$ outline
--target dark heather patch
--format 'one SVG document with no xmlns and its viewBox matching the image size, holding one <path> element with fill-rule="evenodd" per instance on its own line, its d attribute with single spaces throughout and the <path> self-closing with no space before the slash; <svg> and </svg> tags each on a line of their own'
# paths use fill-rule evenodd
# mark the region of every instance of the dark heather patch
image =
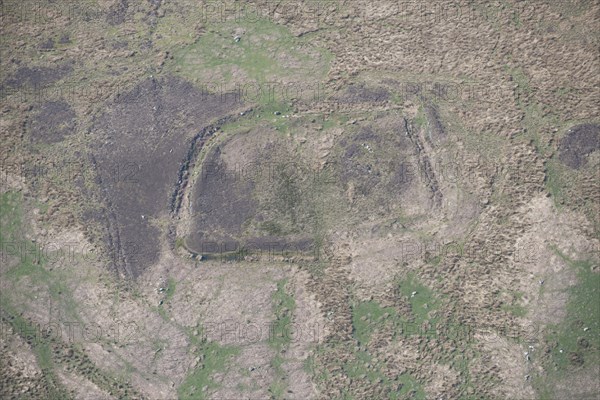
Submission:
<svg viewBox="0 0 600 400">
<path fill-rule="evenodd" d="M 571 128 L 559 143 L 559 159 L 568 166 L 575 169 L 579 169 L 586 165 L 587 161 L 587 156 L 600 148 L 600 125 L 596 124 L 583 124 Z"/>
<path fill-rule="evenodd" d="M 276 142 L 271 141 L 257 134 L 238 135 L 239 140 L 248 140 L 254 144 L 263 139 L 261 148 L 250 155 L 247 164 L 258 168 L 245 170 L 243 174 L 233 166 L 227 166 L 223 159 L 223 155 L 231 142 L 224 143 L 221 147 L 214 147 L 205 157 L 201 171 L 195 182 L 192 200 L 193 224 L 192 234 L 186 239 L 186 246 L 195 253 L 210 254 L 223 253 L 243 255 L 279 255 L 285 257 L 310 250 L 313 241 L 307 237 L 314 221 L 314 217 L 310 203 L 310 179 L 306 179 L 310 174 L 301 160 L 295 158 Z"/>
<path fill-rule="evenodd" d="M 169 213 L 172 194 L 177 184 L 180 169 L 186 157 L 194 136 L 213 121 L 232 113 L 233 109 L 230 104 L 223 103 L 218 96 L 208 95 L 181 78 L 167 77 L 158 80 L 150 78 L 143 81 L 117 98 L 97 120 L 91 130 L 96 138 L 92 151 L 100 188 L 106 207 L 104 224 L 108 233 L 106 243 L 109 253 L 113 255 L 113 267 L 125 275 L 136 277 L 140 275 L 148 266 L 157 261 L 160 251 L 160 231 L 151 223 L 152 219 Z"/>
<path fill-rule="evenodd" d="M 188 240 L 190 247 L 200 250 L 207 247 L 206 243 L 215 242 L 237 242 L 241 236 L 243 223 L 256 213 L 256 204 L 252 198 L 253 183 L 248 180 L 238 179 L 232 171 L 228 171 L 221 158 L 221 150 L 217 147 L 211 151 L 204 161 L 202 171 L 195 184 L 192 208 L 194 215 L 194 221 L 195 231 Z"/>
<path fill-rule="evenodd" d="M 48 144 L 56 143 L 62 141 L 65 136 L 74 133 L 77 125 L 76 114 L 69 104 L 63 101 L 49 101 L 42 104 L 37 112 L 31 120 L 29 128 L 31 140 L 34 142 L 40 142 Z"/>
<path fill-rule="evenodd" d="M 46 51 L 54 49 L 54 40 L 50 38 L 43 42 L 39 45 L 39 49 L 42 51 Z"/>
<path fill-rule="evenodd" d="M 73 66 L 69 63 L 54 67 L 21 67 L 10 77 L 4 81 L 3 86 L 10 88 L 17 89 L 25 87 L 43 87 L 48 86 L 71 74 L 73 70 Z"/>
<path fill-rule="evenodd" d="M 108 24 L 113 26 L 122 24 L 126 20 L 128 11 L 129 5 L 127 0 L 120 0 L 110 7 L 107 15 L 106 20 Z"/>
<path fill-rule="evenodd" d="M 377 88 L 370 88 L 362 84 L 355 84 L 347 87 L 345 91 L 333 97 L 340 103 L 356 104 L 369 103 L 374 104 L 386 102 L 391 97 L 387 89 L 379 87 Z"/>
<path fill-rule="evenodd" d="M 426 137 L 429 142 L 434 144 L 439 142 L 445 139 L 447 135 L 441 122 L 437 108 L 434 106 L 428 105 L 425 109 L 427 117 L 428 123 L 428 131 Z"/>
</svg>

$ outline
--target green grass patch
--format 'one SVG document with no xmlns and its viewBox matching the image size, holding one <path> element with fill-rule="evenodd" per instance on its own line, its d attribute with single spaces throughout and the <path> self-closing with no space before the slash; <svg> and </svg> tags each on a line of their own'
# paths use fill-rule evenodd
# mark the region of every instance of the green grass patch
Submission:
<svg viewBox="0 0 600 400">
<path fill-rule="evenodd" d="M 167 287 L 165 291 L 165 301 L 167 301 L 171 299 L 174 295 L 175 294 L 176 286 L 177 283 L 173 278 L 169 277 L 167 283 Z"/>
<path fill-rule="evenodd" d="M 552 359 L 559 370 L 565 370 L 574 367 L 571 358 L 575 354 L 579 354 L 583 361 L 582 367 L 597 365 L 600 361 L 600 274 L 591 270 L 592 262 L 588 260 L 573 260 L 554 247 L 555 252 L 572 268 L 577 271 L 578 283 L 569 289 L 569 299 L 567 305 L 567 316 L 561 323 L 550 327 L 551 332 L 549 336 L 550 341 L 557 344 L 556 348 L 552 350 Z M 587 345 L 582 346 L 585 342 Z"/>
<path fill-rule="evenodd" d="M 427 126 L 427 118 L 425 114 L 424 110 L 422 106 L 420 106 L 417 114 L 413 120 L 414 121 L 412 121 L 415 127 L 419 128 L 423 128 Z"/>
<path fill-rule="evenodd" d="M 31 240 L 25 239 L 23 232 L 23 206 L 21 194 L 14 192 L 7 192 L 0 196 L 0 241 L 6 254 L 16 258 L 16 264 L 2 276 L 17 284 L 26 276 L 34 285 L 46 286 L 50 296 L 66 310 L 70 317 L 78 321 L 77 306 L 73 298 L 72 293 L 67 283 L 69 278 L 66 274 L 46 270 L 45 265 L 56 260 L 64 255 L 50 253 L 38 243 Z"/>
<path fill-rule="evenodd" d="M 507 72 L 512 76 L 513 80 L 518 86 L 518 93 L 531 94 L 532 90 L 529 80 L 522 68 L 513 68 L 507 67 Z M 518 101 L 521 99 L 517 98 L 519 105 L 523 105 Z"/>
<path fill-rule="evenodd" d="M 432 318 L 429 314 L 439 308 L 439 301 L 431 289 L 428 288 L 419 282 L 414 275 L 409 275 L 407 278 L 399 282 L 399 292 L 408 298 L 411 306 L 412 316 L 416 325 L 420 325 L 425 322 L 428 322 L 433 325 L 437 322 L 437 318 Z"/>
<path fill-rule="evenodd" d="M 162 317 L 165 322 L 169 322 L 170 318 L 167 312 L 164 307 L 165 303 L 172 299 L 175 293 L 176 287 L 177 282 L 173 278 L 169 277 L 167 281 L 167 286 L 165 289 L 163 294 L 164 296 L 162 300 L 160 300 L 158 306 L 154 310 Z"/>
<path fill-rule="evenodd" d="M 22 213 L 22 206 L 21 208 L 22 199 L 20 193 L 14 192 L 6 192 L 0 196 L 0 242 L 4 243 L 5 242 L 17 240 L 22 237 L 21 227 Z"/>
<path fill-rule="evenodd" d="M 285 372 L 282 367 L 284 361 L 281 355 L 277 354 L 273 359 L 271 363 L 276 373 L 272 383 L 269 387 L 269 391 L 274 399 L 281 399 L 285 398 L 286 391 L 288 386 L 287 381 L 285 376 Z"/>
<path fill-rule="evenodd" d="M 389 370 L 391 366 L 385 361 L 372 355 L 368 349 L 356 349 L 354 343 L 336 343 L 328 347 L 318 347 L 311 357 L 304 363 L 304 369 L 312 376 L 314 381 L 322 383 L 330 380 L 333 375 L 343 374 L 354 381 L 367 382 L 386 388 L 388 393 L 386 399 L 398 400 L 403 399 L 426 399 L 426 394 L 421 384 L 408 373 L 397 376 L 389 377 L 383 371 Z M 364 397 L 356 397 L 349 387 L 342 387 L 340 399 L 361 399 Z M 349 354 L 348 358 L 342 359 L 330 356 L 337 353 Z M 330 359 L 331 363 L 325 366 L 316 361 L 321 358 Z M 371 305 L 364 308 L 378 308 Z M 377 311 L 383 310 L 380 306 Z"/>
<path fill-rule="evenodd" d="M 548 399 L 556 398 L 555 389 L 558 381 L 563 381 L 567 376 L 589 375 L 600 362 L 600 297 L 600 274 L 591 270 L 593 262 L 587 259 L 572 259 L 553 246 L 552 249 L 568 266 L 576 271 L 578 283 L 568 289 L 569 296 L 566 307 L 567 314 L 564 320 L 557 324 L 547 325 L 545 341 L 550 346 L 550 353 L 543 358 L 544 368 L 544 374 L 533 376 L 533 384 L 540 398 Z"/>
<path fill-rule="evenodd" d="M 377 330 L 387 330 L 404 335 L 420 334 L 425 335 L 432 334 L 439 319 L 429 314 L 439 309 L 439 301 L 430 289 L 419 283 L 415 277 L 411 275 L 405 279 L 398 282 L 399 294 L 406 297 L 411 306 L 411 315 L 399 315 L 394 307 L 382 307 L 374 301 L 360 302 L 352 307 L 352 318 L 354 337 L 362 344 L 368 344 L 373 333 Z"/>
<path fill-rule="evenodd" d="M 502 305 L 501 309 L 517 317 L 523 317 L 527 314 L 527 310 L 523 306 L 516 304 L 514 305 Z"/>
<path fill-rule="evenodd" d="M 400 382 L 403 386 L 398 394 L 398 399 L 409 398 L 417 400 L 425 400 L 426 396 L 425 392 L 422 386 L 415 378 L 408 374 L 400 375 Z"/>
<path fill-rule="evenodd" d="M 239 349 L 232 346 L 221 346 L 214 342 L 197 341 L 197 353 L 203 356 L 203 360 L 200 363 L 178 388 L 178 398 L 182 400 L 188 399 L 201 400 L 208 398 L 209 391 L 213 389 L 218 388 L 218 384 L 214 382 L 211 378 L 215 372 L 224 371 L 230 359 L 239 353 Z"/>
<path fill-rule="evenodd" d="M 283 95 L 276 86 L 274 97 L 269 90 L 264 90 L 257 95 L 253 84 L 263 85 L 268 82 L 299 81 L 311 82 L 325 76 L 332 58 L 327 50 L 314 48 L 308 39 L 295 37 L 286 27 L 274 23 L 267 19 L 259 19 L 255 21 L 225 22 L 207 26 L 207 31 L 198 38 L 195 42 L 174 51 L 174 60 L 167 67 L 173 71 L 196 83 L 211 82 L 210 86 L 216 82 L 232 89 L 235 87 L 235 82 L 245 82 L 247 93 L 243 96 L 248 101 L 260 104 L 266 104 Z M 241 28 L 245 32 L 237 37 L 232 33 Z M 307 89 L 306 85 L 294 89 Z M 220 92 L 228 92 L 229 90 L 216 89 Z"/>
<path fill-rule="evenodd" d="M 524 317 L 527 313 L 527 309 L 519 303 L 521 302 L 523 296 L 522 292 L 511 291 L 512 299 L 511 304 L 502 304 L 501 309 L 518 317 Z"/>
<path fill-rule="evenodd" d="M 295 301 L 293 297 L 287 293 L 285 287 L 288 281 L 287 279 L 283 279 L 277 282 L 277 288 L 272 297 L 275 320 L 273 324 L 273 330 L 274 334 L 269 336 L 269 343 L 276 353 L 275 357 L 272 359 L 271 364 L 275 371 L 275 376 L 273 382 L 269 387 L 269 391 L 274 398 L 279 399 L 285 398 L 287 387 L 287 380 L 282 366 L 284 362 L 281 351 L 291 343 L 291 338 L 290 334 L 293 312 L 295 308 Z"/>
<path fill-rule="evenodd" d="M 263 223 L 262 223 L 260 227 L 265 232 L 270 235 L 279 235 L 282 233 L 283 229 L 281 225 L 277 222 L 275 221 L 267 221 Z"/>
<path fill-rule="evenodd" d="M 388 389 L 388 395 L 387 399 L 397 400 L 401 399 L 414 398 L 424 399 L 424 392 L 419 383 L 417 382 L 408 375 L 402 375 L 395 377 L 389 377 L 382 371 L 389 370 L 389 366 L 381 359 L 375 357 L 366 350 L 352 350 L 349 358 L 344 360 L 333 358 L 332 364 L 326 367 L 322 366 L 316 367 L 314 359 L 306 363 L 305 367 L 311 374 L 316 382 L 325 382 L 330 379 L 332 374 L 339 374 L 340 372 L 332 373 L 332 369 L 341 370 L 342 374 L 355 381 L 368 382 L 379 386 Z M 353 346 L 352 344 L 344 343 L 339 343 L 333 347 L 327 348 L 320 348 L 313 357 L 318 358 L 326 353 L 335 353 L 339 352 L 348 353 L 348 346 Z M 342 387 L 341 399 L 358 399 L 363 397 L 357 397 L 351 392 L 350 388 Z M 409 397 L 409 393 L 414 389 L 420 397 Z M 338 347 L 346 347 L 344 350 Z"/>
<path fill-rule="evenodd" d="M 398 317 L 394 308 L 390 307 L 385 308 L 373 301 L 369 301 L 367 302 L 362 302 L 352 308 L 352 321 L 355 338 L 362 344 L 368 344 L 375 329 L 380 329 L 384 327 L 386 320 L 395 321 Z"/>
<path fill-rule="evenodd" d="M 562 204 L 565 200 L 564 188 L 566 188 L 567 184 L 563 178 L 562 169 L 556 160 L 548 160 L 546 163 L 546 171 L 545 184 L 546 188 L 552 197 L 557 208 L 560 208 Z"/>
</svg>

